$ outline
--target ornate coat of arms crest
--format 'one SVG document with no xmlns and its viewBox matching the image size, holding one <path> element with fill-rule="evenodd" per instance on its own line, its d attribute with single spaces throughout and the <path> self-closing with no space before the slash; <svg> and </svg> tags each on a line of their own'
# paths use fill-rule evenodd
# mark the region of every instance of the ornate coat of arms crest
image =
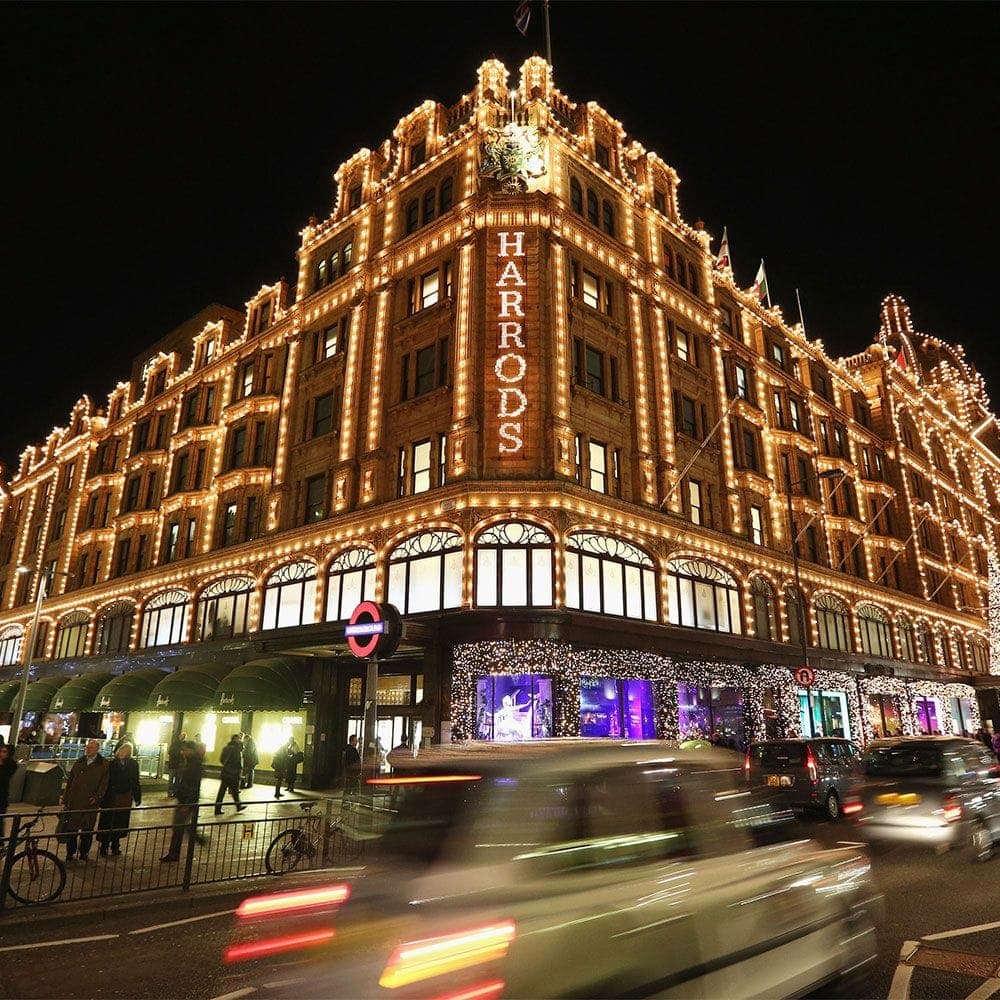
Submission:
<svg viewBox="0 0 1000 1000">
<path fill-rule="evenodd" d="M 496 179 L 502 190 L 510 194 L 525 193 L 529 179 L 541 176 L 546 172 L 544 160 L 544 144 L 535 126 L 510 122 L 501 129 L 487 129 L 481 148 L 480 175 Z"/>
</svg>

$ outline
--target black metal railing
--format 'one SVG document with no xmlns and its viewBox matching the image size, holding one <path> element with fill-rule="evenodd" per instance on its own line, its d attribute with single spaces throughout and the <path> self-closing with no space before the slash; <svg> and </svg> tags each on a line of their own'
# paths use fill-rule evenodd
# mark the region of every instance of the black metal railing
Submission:
<svg viewBox="0 0 1000 1000">
<path fill-rule="evenodd" d="M 344 827 L 344 838 L 323 838 L 323 848 L 298 869 L 358 861 L 385 825 L 385 813 L 372 803 L 350 803 L 342 812 L 337 800 L 308 800 L 311 809 L 287 811 L 294 801 L 277 806 L 271 801 L 244 803 L 251 806 L 264 806 L 264 816 L 216 819 L 211 802 L 190 806 L 162 805 L 133 808 L 128 829 L 97 830 L 95 822 L 90 826 L 91 838 L 85 862 L 78 859 L 85 834 L 69 832 L 78 813 L 60 811 L 10 814 L 6 818 L 7 838 L 0 841 L 0 910 L 32 904 L 84 900 L 166 888 L 187 890 L 194 885 L 242 879 L 268 874 L 266 860 L 269 847 L 279 835 L 290 829 L 323 832 Z M 68 861 L 66 852 L 75 845 L 77 857 Z"/>
</svg>

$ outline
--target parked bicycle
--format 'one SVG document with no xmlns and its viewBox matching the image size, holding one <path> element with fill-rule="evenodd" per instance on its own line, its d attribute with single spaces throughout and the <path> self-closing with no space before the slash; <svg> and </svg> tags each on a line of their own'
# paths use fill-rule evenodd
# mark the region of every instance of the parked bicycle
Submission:
<svg viewBox="0 0 1000 1000">
<path fill-rule="evenodd" d="M 12 836 L 0 841 L 0 872 L 7 865 L 7 850 L 13 850 L 14 854 L 9 869 L 8 893 L 21 904 L 38 904 L 53 901 L 62 893 L 66 880 L 66 869 L 62 860 L 55 854 L 38 846 L 40 832 L 32 832 L 46 814 L 40 809 L 31 821 L 21 825 L 15 842 Z"/>
<path fill-rule="evenodd" d="M 326 821 L 322 815 L 312 813 L 318 803 L 313 801 L 299 803 L 305 815 L 305 826 L 285 830 L 275 836 L 268 848 L 265 858 L 265 866 L 268 874 L 282 874 L 311 867 L 318 863 L 327 863 L 332 858 L 348 862 L 357 860 L 362 851 L 362 839 L 345 829 L 344 814 Z"/>
</svg>

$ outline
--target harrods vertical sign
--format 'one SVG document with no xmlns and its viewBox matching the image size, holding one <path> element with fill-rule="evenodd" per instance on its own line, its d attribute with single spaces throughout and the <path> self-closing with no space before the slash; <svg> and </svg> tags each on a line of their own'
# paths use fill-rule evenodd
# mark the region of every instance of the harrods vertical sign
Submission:
<svg viewBox="0 0 1000 1000">
<path fill-rule="evenodd" d="M 485 375 L 485 395 L 486 461 L 501 474 L 506 471 L 524 474 L 534 469 L 539 447 L 540 398 L 538 252 L 538 229 L 512 226 L 498 226 L 487 233 L 489 261 L 486 295 L 488 314 Z"/>
</svg>

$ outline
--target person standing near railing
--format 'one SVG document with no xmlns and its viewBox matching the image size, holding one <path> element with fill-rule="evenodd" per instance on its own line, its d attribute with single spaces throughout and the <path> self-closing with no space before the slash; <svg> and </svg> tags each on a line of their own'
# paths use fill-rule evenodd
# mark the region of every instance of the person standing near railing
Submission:
<svg viewBox="0 0 1000 1000">
<path fill-rule="evenodd" d="M 57 832 L 67 847 L 67 861 L 73 861 L 79 848 L 80 861 L 87 860 L 100 805 L 108 788 L 109 774 L 109 762 L 98 753 L 98 740 L 92 738 L 86 743 L 85 754 L 72 765 L 63 796 L 64 811 L 60 818 Z"/>
<path fill-rule="evenodd" d="M 5 822 L 4 815 L 7 811 L 9 800 L 9 783 L 16 770 L 16 762 L 12 755 L 10 746 L 0 740 L 0 842 L 5 836 Z"/>
<path fill-rule="evenodd" d="M 243 768 L 243 753 L 241 736 L 237 733 L 232 736 L 229 743 L 223 748 L 220 758 L 221 768 L 219 787 L 215 804 L 215 815 L 223 815 L 222 802 L 227 791 L 230 793 L 236 805 L 236 811 L 242 813 L 245 809 L 240 800 L 239 789 Z"/>
<path fill-rule="evenodd" d="M 252 789 L 254 784 L 255 770 L 259 762 L 259 755 L 254 739 L 250 733 L 244 733 L 243 738 L 243 767 L 241 789 Z"/>
<path fill-rule="evenodd" d="M 176 787 L 178 775 L 182 764 L 182 745 L 186 740 L 186 733 L 181 732 L 170 742 L 167 752 L 167 762 L 168 784 L 167 794 L 169 798 L 176 798 Z"/>
<path fill-rule="evenodd" d="M 132 804 L 141 805 L 141 791 L 138 764 L 132 757 L 132 743 L 122 742 L 109 768 L 108 789 L 101 803 L 102 808 L 98 822 L 99 855 L 106 857 L 109 852 L 114 856 L 120 856 L 120 840 L 128 835 Z"/>
</svg>

